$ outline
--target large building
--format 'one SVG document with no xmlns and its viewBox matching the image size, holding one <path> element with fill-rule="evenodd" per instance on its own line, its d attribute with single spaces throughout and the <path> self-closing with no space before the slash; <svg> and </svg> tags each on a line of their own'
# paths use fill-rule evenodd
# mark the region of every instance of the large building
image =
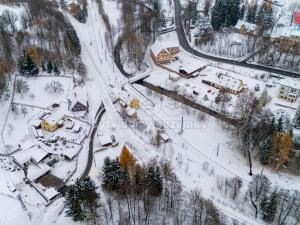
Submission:
<svg viewBox="0 0 300 225">
<path fill-rule="evenodd" d="M 238 79 L 237 79 L 226 74 L 219 73 L 215 75 L 209 75 L 202 79 L 202 83 L 215 87 L 215 88 L 229 92 L 233 94 L 237 94 L 243 91 L 244 89 L 244 84 L 242 80 Z"/>
<path fill-rule="evenodd" d="M 285 99 L 293 103 L 294 102 L 296 101 L 300 94 L 300 86 L 299 81 L 291 78 L 286 78 L 280 82 L 281 85 L 279 91 L 278 97 L 281 98 Z"/>
</svg>

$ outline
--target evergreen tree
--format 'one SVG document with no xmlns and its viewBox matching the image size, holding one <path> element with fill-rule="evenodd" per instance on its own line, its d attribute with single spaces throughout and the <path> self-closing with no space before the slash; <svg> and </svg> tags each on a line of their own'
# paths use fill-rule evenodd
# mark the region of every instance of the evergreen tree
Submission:
<svg viewBox="0 0 300 225">
<path fill-rule="evenodd" d="M 216 0 L 212 10 L 211 23 L 212 26 L 214 30 L 218 30 L 223 26 L 228 27 L 236 25 L 237 22 L 240 16 L 240 9 L 239 4 L 240 6 L 240 0 Z"/>
<path fill-rule="evenodd" d="M 147 171 L 147 180 L 148 190 L 150 195 L 153 196 L 157 197 L 161 195 L 163 188 L 163 183 L 161 174 L 159 166 L 155 165 L 149 165 Z"/>
<path fill-rule="evenodd" d="M 79 194 L 75 185 L 72 185 L 67 193 L 65 200 L 66 214 L 67 216 L 72 218 L 74 222 L 75 221 L 82 221 L 85 219 L 82 208 L 81 207 L 80 200 L 78 194 Z"/>
<path fill-rule="evenodd" d="M 53 66 L 51 62 L 49 61 L 48 60 L 47 69 L 47 73 L 52 73 L 53 69 Z"/>
<path fill-rule="evenodd" d="M 257 13 L 256 19 L 256 23 L 261 26 L 266 28 L 270 27 L 270 26 L 273 22 L 273 11 L 272 4 L 268 2 L 264 2 L 259 9 Z"/>
<path fill-rule="evenodd" d="M 120 165 L 119 160 L 118 158 L 114 159 L 110 159 L 108 156 L 104 161 L 104 165 L 102 169 L 102 186 L 108 191 L 119 191 L 123 184 L 125 184 L 128 180 L 128 175 L 127 171 L 123 170 Z"/>
<path fill-rule="evenodd" d="M 41 64 L 43 72 L 47 71 L 46 70 L 45 62 L 43 61 Z"/>
<path fill-rule="evenodd" d="M 94 182 L 89 178 L 91 177 L 87 177 L 82 179 L 77 179 L 74 185 L 71 185 L 69 190 L 67 193 L 65 201 L 66 212 L 67 216 L 71 217 L 75 221 L 92 221 L 93 224 L 97 224 L 98 218 L 99 216 L 97 212 L 99 195 L 96 191 L 96 186 Z"/>
<path fill-rule="evenodd" d="M 265 194 L 265 195 L 261 201 L 260 203 L 261 213 L 262 214 L 261 217 L 265 222 L 271 223 L 273 222 L 277 211 L 278 203 L 278 195 L 277 190 L 275 190 L 270 194 Z"/>
<path fill-rule="evenodd" d="M 250 23 L 253 23 L 253 25 L 256 21 L 257 8 L 257 4 L 255 3 L 253 3 L 253 5 L 252 3 L 248 9 L 246 17 L 246 21 Z"/>
<path fill-rule="evenodd" d="M 81 48 L 80 41 L 78 37 L 76 32 L 73 27 L 70 23 L 66 23 L 65 26 L 66 30 L 66 34 L 69 42 L 70 42 L 70 47 L 69 49 L 74 56 L 79 56 L 81 52 Z"/>
<path fill-rule="evenodd" d="M 240 0 L 227 0 L 225 18 L 225 25 L 226 27 L 235 26 L 237 23 L 240 16 L 240 9 L 239 4 L 240 6 Z"/>
<path fill-rule="evenodd" d="M 244 19 L 245 13 L 245 5 L 243 4 L 241 9 L 239 19 L 242 20 Z"/>
<path fill-rule="evenodd" d="M 23 75 L 35 75 L 39 73 L 39 69 L 38 67 L 30 56 L 25 54 L 19 58 L 19 64 L 18 62 L 19 72 Z"/>
<path fill-rule="evenodd" d="M 25 62 L 26 58 L 23 56 L 22 55 L 19 59 L 18 64 L 18 69 L 21 75 L 25 75 L 26 71 L 26 66 Z"/>
<path fill-rule="evenodd" d="M 214 5 L 212 9 L 211 20 L 211 24 L 214 30 L 218 30 L 223 26 L 225 17 L 225 10 L 224 12 L 225 5 L 225 1 L 221 0 L 216 0 Z"/>
<path fill-rule="evenodd" d="M 283 117 L 284 116 L 280 116 L 278 120 L 277 119 L 276 129 L 279 133 L 283 133 L 284 132 Z"/>
<path fill-rule="evenodd" d="M 270 135 L 262 142 L 261 142 L 259 147 L 260 151 L 259 153 L 260 158 L 260 162 L 265 165 L 269 164 L 270 160 L 272 156 L 272 135 Z"/>
<path fill-rule="evenodd" d="M 55 75 L 59 75 L 60 74 L 60 70 L 59 72 L 57 65 L 55 63 L 54 66 L 53 70 L 55 74 Z"/>
<path fill-rule="evenodd" d="M 293 121 L 293 125 L 296 129 L 300 129 L 300 105 L 297 110 Z"/>
</svg>

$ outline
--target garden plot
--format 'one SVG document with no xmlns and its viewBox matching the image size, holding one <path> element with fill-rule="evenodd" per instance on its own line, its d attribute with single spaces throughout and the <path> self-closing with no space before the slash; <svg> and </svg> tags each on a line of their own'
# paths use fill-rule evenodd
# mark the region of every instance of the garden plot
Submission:
<svg viewBox="0 0 300 225">
<path fill-rule="evenodd" d="M 32 137 L 30 129 L 30 124 L 32 120 L 36 117 L 36 115 L 40 113 L 40 109 L 29 107 L 18 105 L 17 104 L 14 108 L 14 112 L 10 112 L 7 121 L 6 125 L 3 132 L 3 139 L 5 143 L 6 147 L 6 152 L 2 152 L 5 153 L 15 150 L 17 148 L 18 144 L 21 144 Z"/>
<path fill-rule="evenodd" d="M 16 80 L 21 80 L 25 81 L 28 87 L 26 91 L 21 91 L 21 94 L 16 91 L 13 102 L 22 104 L 29 105 L 46 108 L 51 104 L 58 103 L 66 99 L 70 91 L 73 86 L 72 78 L 60 77 L 27 77 L 29 78 L 18 76 Z"/>
</svg>

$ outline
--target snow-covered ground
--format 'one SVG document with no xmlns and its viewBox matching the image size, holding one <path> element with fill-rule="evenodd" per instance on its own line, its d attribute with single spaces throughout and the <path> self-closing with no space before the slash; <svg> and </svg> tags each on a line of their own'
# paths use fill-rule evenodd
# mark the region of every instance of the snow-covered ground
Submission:
<svg viewBox="0 0 300 225">
<path fill-rule="evenodd" d="M 15 93 L 14 103 L 18 103 L 47 108 L 51 105 L 55 103 L 59 103 L 67 98 L 70 93 L 70 91 L 73 87 L 73 82 L 72 78 L 64 77 L 41 76 L 35 77 L 28 77 L 28 78 L 21 76 L 17 76 L 17 80 L 20 79 L 26 81 L 29 87 L 29 92 L 25 94 L 21 94 Z M 62 86 L 62 92 L 57 93 L 45 91 L 46 86 L 54 81 L 54 82 L 59 82 Z"/>
</svg>

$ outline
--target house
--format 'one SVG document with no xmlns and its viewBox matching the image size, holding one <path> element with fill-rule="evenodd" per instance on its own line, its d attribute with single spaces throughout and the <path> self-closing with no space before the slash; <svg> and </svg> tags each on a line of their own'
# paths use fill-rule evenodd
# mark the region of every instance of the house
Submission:
<svg viewBox="0 0 300 225">
<path fill-rule="evenodd" d="M 79 152 L 73 149 L 65 149 L 63 153 L 62 154 L 63 157 L 64 155 L 65 159 L 69 160 L 73 160 L 78 153 Z"/>
<path fill-rule="evenodd" d="M 235 28 L 236 32 L 237 32 L 243 35 L 256 35 L 256 26 L 257 25 L 253 24 L 240 20 L 238 20 L 238 21 L 234 28 Z"/>
<path fill-rule="evenodd" d="M 14 154 L 13 155 L 13 160 L 19 167 L 24 168 L 31 164 L 33 164 L 37 165 L 41 163 L 45 163 L 49 162 L 55 158 L 57 157 L 57 155 L 45 149 L 40 147 L 40 146 L 35 145 L 31 147 L 30 148 L 24 149 Z"/>
<path fill-rule="evenodd" d="M 130 101 L 129 106 L 134 109 L 139 108 L 139 104 L 140 106 L 139 101 L 139 100 L 134 98 Z"/>
<path fill-rule="evenodd" d="M 65 111 L 63 107 L 60 107 L 55 111 L 51 113 L 46 116 L 43 117 L 41 124 L 41 128 L 46 131 L 51 132 L 53 132 L 60 127 L 62 127 L 65 120 Z"/>
<path fill-rule="evenodd" d="M 69 96 L 68 101 L 69 106 L 69 110 L 76 113 L 77 112 L 87 112 L 88 108 L 88 98 L 86 89 L 80 87 L 76 87 L 73 89 L 73 93 Z"/>
<path fill-rule="evenodd" d="M 48 201 L 52 201 L 55 197 L 59 195 L 59 193 L 52 187 L 50 188 L 49 188 L 43 193 L 46 198 Z"/>
<path fill-rule="evenodd" d="M 280 87 L 278 97 L 281 98 L 285 99 L 293 103 L 294 102 L 296 101 L 300 94 L 300 80 L 295 79 L 291 78 L 287 78 L 280 81 Z"/>
<path fill-rule="evenodd" d="M 136 109 L 131 108 L 127 108 L 126 113 L 127 111 L 127 116 L 130 118 L 137 118 L 137 114 Z"/>
<path fill-rule="evenodd" d="M 104 134 L 100 136 L 99 135 L 99 140 L 102 147 L 106 147 L 112 144 L 112 140 L 110 135 L 108 134 Z"/>
<path fill-rule="evenodd" d="M 226 74 L 218 73 L 215 75 L 209 75 L 204 78 L 203 77 L 202 83 L 215 87 L 215 88 L 229 92 L 233 94 L 237 94 L 243 91 L 244 89 L 244 84 L 242 80 L 238 79 L 237 79 Z"/>
<path fill-rule="evenodd" d="M 157 42 L 153 44 L 150 49 L 151 52 L 151 56 L 154 62 L 160 64 L 160 63 L 164 64 L 166 63 L 170 63 L 171 61 L 172 56 L 169 51 L 165 49 L 163 45 L 159 42 Z"/>
<path fill-rule="evenodd" d="M 170 63 L 172 59 L 172 57 L 180 51 L 178 42 L 174 41 L 169 41 L 163 42 L 157 41 L 150 47 L 151 56 L 155 63 L 159 64 L 163 64 Z"/>
</svg>

